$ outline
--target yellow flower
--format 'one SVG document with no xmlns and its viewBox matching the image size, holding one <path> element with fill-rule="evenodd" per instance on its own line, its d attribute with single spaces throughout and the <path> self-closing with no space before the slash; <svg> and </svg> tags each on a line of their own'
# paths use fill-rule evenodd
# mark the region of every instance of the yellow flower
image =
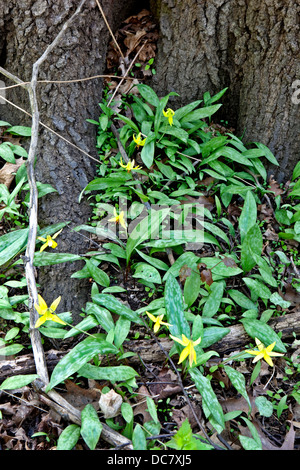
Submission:
<svg viewBox="0 0 300 470">
<path fill-rule="evenodd" d="M 273 366 L 273 362 L 270 356 L 283 356 L 283 354 L 281 353 L 272 352 L 272 351 L 275 346 L 276 342 L 274 342 L 270 345 L 266 347 L 265 347 L 263 343 L 261 343 L 259 339 L 255 338 L 255 341 L 258 348 L 258 352 L 257 350 L 246 350 L 246 352 L 252 355 L 256 356 L 253 361 L 253 364 L 261 359 L 264 359 L 272 368 Z"/>
<path fill-rule="evenodd" d="M 121 211 L 120 214 L 117 214 L 117 212 L 115 208 L 114 209 L 114 217 L 108 220 L 110 222 L 115 222 L 120 224 L 125 230 L 126 228 L 126 224 L 124 218 L 124 211 Z"/>
<path fill-rule="evenodd" d="M 39 328 L 42 324 L 48 320 L 50 320 L 61 324 L 66 325 L 66 323 L 53 313 L 56 309 L 61 299 L 61 295 L 55 300 L 53 302 L 49 308 L 44 300 L 41 296 L 42 295 L 38 295 L 39 305 L 35 304 L 35 308 L 41 317 L 36 321 L 35 328 Z"/>
<path fill-rule="evenodd" d="M 144 139 L 141 138 L 141 132 L 136 136 L 137 135 L 133 134 L 133 138 L 134 142 L 138 145 L 136 146 L 144 146 L 145 144 L 146 138 Z"/>
<path fill-rule="evenodd" d="M 163 115 L 168 118 L 168 121 L 171 127 L 173 124 L 173 117 L 175 113 L 171 108 L 168 108 L 166 112 L 163 109 Z"/>
<path fill-rule="evenodd" d="M 55 233 L 52 238 L 50 235 L 49 236 L 48 234 L 46 239 L 42 237 L 36 237 L 41 241 L 45 243 L 41 246 L 40 251 L 41 252 L 46 248 L 49 246 L 49 247 L 53 248 L 53 249 L 57 247 L 57 243 L 53 240 L 61 233 L 62 229 L 61 230 Z"/>
<path fill-rule="evenodd" d="M 162 325 L 168 326 L 172 326 L 170 324 L 162 321 L 164 314 L 157 316 L 155 316 L 146 311 L 146 313 L 148 316 L 154 323 L 153 331 L 156 333 Z"/>
<path fill-rule="evenodd" d="M 182 335 L 182 339 L 177 338 L 170 335 L 171 338 L 175 341 L 179 343 L 183 346 L 185 346 L 180 355 L 179 361 L 178 364 L 179 364 L 185 360 L 188 355 L 189 357 L 189 364 L 191 368 L 193 363 L 193 362 L 197 363 L 196 354 L 194 347 L 194 346 L 198 345 L 201 341 L 201 337 L 198 338 L 195 342 L 190 339 L 188 339 L 183 333 Z"/>
<path fill-rule="evenodd" d="M 128 160 L 130 161 L 126 164 L 127 165 L 123 164 L 122 158 L 121 157 L 119 164 L 129 172 L 132 170 L 138 170 L 142 168 L 139 166 L 134 167 L 135 163 L 135 160 Z"/>
</svg>

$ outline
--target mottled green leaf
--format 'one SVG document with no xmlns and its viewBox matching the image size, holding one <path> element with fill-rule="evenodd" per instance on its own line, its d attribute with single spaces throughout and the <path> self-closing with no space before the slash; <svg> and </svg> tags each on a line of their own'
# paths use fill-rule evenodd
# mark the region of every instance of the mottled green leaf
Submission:
<svg viewBox="0 0 300 470">
<path fill-rule="evenodd" d="M 0 390 L 9 390 L 21 388 L 27 385 L 32 382 L 39 377 L 38 376 L 37 374 L 29 374 L 27 375 L 18 375 L 10 377 L 4 380 L 0 386 Z"/>
<path fill-rule="evenodd" d="M 96 334 L 92 337 L 88 337 L 86 338 L 71 349 L 71 351 L 66 354 L 55 367 L 52 373 L 49 385 L 47 386 L 47 390 L 49 390 L 65 380 L 80 369 L 85 364 L 98 354 L 104 354 L 117 353 L 118 351 L 116 347 L 104 340 L 103 335 Z"/>
<path fill-rule="evenodd" d="M 92 297 L 94 302 L 106 308 L 113 313 L 123 316 L 129 320 L 139 324 L 143 325 L 143 322 L 139 315 L 121 302 L 111 295 L 107 294 L 97 294 Z"/>
<path fill-rule="evenodd" d="M 253 194 L 251 190 L 249 190 L 245 197 L 243 208 L 241 214 L 239 218 L 239 231 L 240 229 L 241 242 L 243 242 L 244 238 L 248 231 L 252 226 L 256 224 L 257 214 L 257 208 L 255 199 Z"/>
<path fill-rule="evenodd" d="M 251 411 L 251 403 L 247 393 L 246 388 L 245 376 L 240 372 L 233 368 L 229 366 L 225 365 L 224 369 L 230 380 L 232 384 L 239 393 L 244 397 L 247 402 L 249 406 L 249 410 Z"/>
<path fill-rule="evenodd" d="M 225 283 L 222 281 L 218 282 L 213 282 L 211 286 L 210 287 L 210 292 L 208 297 L 204 305 L 202 316 L 203 314 L 203 317 L 210 317 L 214 316 L 217 312 L 220 306 L 224 291 Z"/>
<path fill-rule="evenodd" d="M 281 353 L 286 353 L 286 348 L 277 334 L 270 326 L 256 319 L 245 319 L 247 318 L 240 320 L 249 336 L 254 339 L 257 338 L 267 347 L 274 342 L 276 342 L 274 350 Z"/>
<path fill-rule="evenodd" d="M 142 428 L 139 424 L 136 424 L 133 432 L 132 439 L 133 449 L 136 450 L 146 450 L 147 448 L 147 443 L 145 434 Z"/>
<path fill-rule="evenodd" d="M 99 440 L 101 433 L 103 427 L 99 420 L 97 413 L 95 409 L 91 404 L 87 404 L 84 408 L 81 413 L 81 427 L 80 432 L 86 444 L 88 445 L 89 449 L 94 450 Z"/>
<path fill-rule="evenodd" d="M 247 272 L 251 270 L 256 264 L 256 262 L 253 258 L 253 254 L 260 257 L 262 252 L 263 242 L 262 235 L 259 226 L 256 224 L 249 229 L 244 237 L 242 244 L 241 253 L 241 262 L 243 270 Z"/>
<path fill-rule="evenodd" d="M 77 443 L 80 436 L 80 428 L 79 426 L 75 424 L 70 424 L 72 425 L 69 425 L 63 430 L 58 439 L 57 444 L 56 450 L 72 450 L 73 448 L 76 444 Z"/>
<path fill-rule="evenodd" d="M 127 381 L 133 378 L 138 375 L 136 371 L 132 368 L 128 366 L 113 366 L 101 367 L 95 366 L 91 364 L 86 364 L 77 371 L 79 375 L 89 379 L 99 380 L 108 380 L 113 383 L 123 381 Z"/>
<path fill-rule="evenodd" d="M 191 377 L 195 383 L 196 387 L 200 393 L 202 398 L 213 417 L 220 426 L 224 429 L 225 427 L 224 416 L 222 408 L 219 402 L 208 378 L 203 376 L 201 372 L 196 368 L 190 368 L 189 373 Z"/>
<path fill-rule="evenodd" d="M 165 307 L 166 311 L 167 321 L 171 325 L 169 329 L 172 335 L 178 338 L 181 338 L 183 333 L 188 339 L 190 336 L 190 329 L 187 321 L 184 315 L 184 311 L 183 298 L 181 290 L 179 285 L 175 277 L 171 274 L 168 278 L 165 285 Z M 181 346 L 179 345 L 178 349 L 180 350 Z M 177 342 L 176 345 L 177 348 Z"/>
</svg>

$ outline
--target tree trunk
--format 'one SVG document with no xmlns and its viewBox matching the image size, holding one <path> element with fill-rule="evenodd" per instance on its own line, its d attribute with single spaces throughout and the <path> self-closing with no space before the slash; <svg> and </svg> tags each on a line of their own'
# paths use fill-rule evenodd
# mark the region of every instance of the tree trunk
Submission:
<svg viewBox="0 0 300 470">
<path fill-rule="evenodd" d="M 79 3 L 74 0 L 2 0 L 0 12 L 0 65 L 26 82 L 31 80 L 32 66 L 54 39 L 67 19 L 72 15 Z M 78 202 L 79 195 L 88 182 L 95 177 L 95 161 L 77 149 L 44 128 L 40 126 L 39 145 L 37 156 L 36 173 L 37 181 L 50 184 L 58 191 L 39 199 L 39 223 L 41 227 L 64 221 L 70 221 L 70 227 L 87 222 L 91 212 L 88 201 Z M 88 0 L 81 13 L 66 31 L 59 45 L 53 52 L 40 70 L 38 80 L 71 80 L 103 74 L 105 70 L 106 52 L 110 35 L 95 0 Z M 98 119 L 102 88 L 102 78 L 82 82 L 65 84 L 38 84 L 40 121 L 92 156 L 97 159 L 95 148 L 96 126 L 86 122 L 87 118 Z M 59 265 L 40 268 L 38 281 L 42 288 L 42 294 L 48 303 L 58 296 L 62 296 L 60 308 L 64 311 L 80 312 L 87 299 L 88 285 L 81 280 L 71 279 L 70 274 L 80 268 L 80 263 Z M 128 16 L 134 4 L 134 0 L 100 0 L 110 26 L 114 29 Z M 59 235 L 57 251 L 73 253 L 85 253 L 89 245 L 85 239 L 67 228 Z M 31 125 L 30 118 L 8 104 L 0 104 L 0 119 L 8 121 L 13 125 Z M 6 98 L 27 111 L 30 111 L 27 93 L 18 86 L 6 92 Z M 1 77 L 6 86 L 11 85 L 5 77 Z"/>
<path fill-rule="evenodd" d="M 224 88 L 229 87 L 222 99 L 223 106 L 217 117 L 228 121 L 230 126 L 235 127 L 237 136 L 243 136 L 243 142 L 259 141 L 268 146 L 276 157 L 280 166 L 269 170 L 281 181 L 290 178 L 300 153 L 299 112 L 300 108 L 299 101 L 300 55 L 299 17 L 300 9 L 299 1 L 287 0 L 184 0 L 151 0 L 151 6 L 158 19 L 160 27 L 160 37 L 155 65 L 157 72 L 153 79 L 153 85 L 159 95 L 164 95 L 171 91 L 175 91 L 180 94 L 180 98 L 174 98 L 174 105 L 182 105 L 202 97 L 204 92 L 209 91 L 212 95 Z"/>
</svg>

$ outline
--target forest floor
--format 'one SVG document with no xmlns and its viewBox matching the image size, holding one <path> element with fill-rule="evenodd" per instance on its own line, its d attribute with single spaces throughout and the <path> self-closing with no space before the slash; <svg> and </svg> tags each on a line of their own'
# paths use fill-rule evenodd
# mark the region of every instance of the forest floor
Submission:
<svg viewBox="0 0 300 470">
<path fill-rule="evenodd" d="M 263 254 L 273 260 L 273 275 L 278 283 L 276 291 L 281 300 L 274 308 L 269 321 L 282 336 L 287 352 L 283 357 L 277 358 L 273 368 L 263 361 L 258 375 L 254 375 L 255 365 L 250 357 L 235 367 L 245 376 L 245 385 L 252 407 L 250 416 L 264 450 L 300 450 L 300 342 L 293 330 L 276 322 L 283 318 L 290 318 L 292 326 L 300 323 L 299 273 L 300 269 L 299 246 L 297 239 L 282 239 L 282 226 L 275 214 L 276 201 L 281 198 L 281 208 L 290 205 L 291 180 L 280 184 L 270 176 L 267 182 L 268 192 L 262 202 L 257 205 L 257 223 L 263 230 Z M 247 400 L 233 388 L 227 375 L 217 366 L 219 358 L 211 357 L 202 368 L 211 376 L 216 396 L 225 414 L 231 414 L 232 419 L 226 421 L 225 429 L 220 433 L 215 430 L 202 409 L 202 398 L 195 384 L 187 374 L 179 382 L 177 373 L 169 362 L 170 342 L 167 332 L 163 330 L 156 339 L 142 326 L 133 324 L 124 344 L 124 351 L 131 354 L 124 360 L 124 364 L 133 367 L 137 373 L 137 389 L 128 393 L 124 387 L 113 385 L 115 389 L 133 409 L 134 422 L 143 426 L 153 420 L 146 397 L 151 397 L 155 402 L 160 432 L 148 438 L 150 449 L 163 449 L 187 419 L 195 436 L 205 437 L 199 426 L 200 421 L 216 448 L 242 450 L 239 435 L 254 437 L 239 416 L 248 416 L 249 408 Z M 49 407 L 31 385 L 13 390 L 0 390 L 0 450 L 55 450 L 60 435 L 71 422 Z M 131 77 L 137 83 L 153 73 L 153 63 L 157 31 L 147 15 L 142 12 L 124 23 L 116 36 L 126 55 L 132 57 L 138 48 L 142 37 L 148 41 Z M 101 268 L 110 279 L 110 286 L 120 288 L 117 298 L 134 312 L 143 310 L 152 302 L 163 298 L 163 285 L 150 286 L 133 276 L 124 260 L 119 259 L 119 266 L 108 261 L 101 264 Z M 99 399 L 104 388 L 112 385 L 109 380 L 100 381 L 81 377 L 71 377 L 58 387 L 59 393 L 78 410 L 82 411 L 87 404 L 92 404 L 99 413 Z M 214 345 L 215 351 L 220 351 L 223 361 L 253 343 L 249 337 L 245 342 L 239 328 L 245 309 L 235 309 L 225 303 L 218 313 L 223 326 L 228 327 L 236 340 L 236 345 L 225 345 L 222 339 Z M 20 330 L 17 342 L 23 345 L 22 351 L 15 356 L 3 356 L 0 365 L 0 379 L 5 379 L 5 364 L 15 364 L 21 374 L 35 373 L 28 333 Z M 80 335 L 67 340 L 42 338 L 50 373 L 59 360 L 81 341 L 84 335 Z M 238 228 L 244 202 L 236 194 L 222 213 L 231 224 L 221 226 L 230 243 L 233 252 L 237 244 L 230 227 Z M 202 180 L 203 204 L 215 215 L 218 211 L 215 197 L 214 178 L 210 176 Z M 216 246 L 205 242 L 202 248 L 194 253 L 202 262 L 202 272 L 205 279 L 205 260 L 215 256 Z M 241 274 L 227 279 L 225 292 L 241 290 L 246 293 Z M 123 415 L 119 414 L 105 421 L 121 435 L 127 425 Z M 119 62 L 118 54 L 112 43 L 108 52 L 108 72 L 115 70 Z M 4 339 L 15 325 L 14 321 L 0 317 L 0 338 Z M 1 220 L 0 236 L 12 230 L 11 221 Z M 9 296 L 26 295 L 26 288 L 9 287 Z M 91 240 L 91 251 L 95 242 L 101 247 L 111 241 L 92 235 Z M 112 449 L 111 445 L 100 437 L 96 449 Z M 73 448 L 77 450 L 89 450 L 81 437 Z M 6 273 L 2 277 L 3 282 L 14 279 L 14 274 Z M 157 258 L 167 263 L 169 258 L 165 254 L 157 253 Z M 126 81 L 118 92 L 122 94 L 132 82 Z M 184 251 L 174 249 L 175 260 L 183 255 Z M 265 397 L 265 408 L 255 400 L 259 397 Z M 266 312 L 263 299 L 258 299 L 260 310 Z M 181 280 L 183 285 L 188 275 L 181 270 Z M 223 239 L 218 239 L 225 254 L 227 250 Z M 26 311 L 26 305 L 19 304 L 20 313 Z M 111 92 L 118 85 L 110 81 Z M 25 273 L 18 272 L 17 280 Z M 97 327 L 89 333 L 101 330 Z M 110 367 L 118 362 L 109 362 Z M 185 392 L 189 399 L 187 403 Z"/>
</svg>

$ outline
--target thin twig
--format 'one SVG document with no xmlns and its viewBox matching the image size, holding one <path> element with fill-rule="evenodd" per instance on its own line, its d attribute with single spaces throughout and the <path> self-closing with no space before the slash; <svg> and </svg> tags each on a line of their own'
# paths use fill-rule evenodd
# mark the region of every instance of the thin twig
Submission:
<svg viewBox="0 0 300 470">
<path fill-rule="evenodd" d="M 44 122 L 39 121 L 39 125 L 40 125 L 64 141 L 84 154 L 98 163 L 99 163 L 99 159 L 97 159 L 89 154 L 85 151 L 55 131 L 48 126 L 43 123 Z M 2 99 L 17 109 L 21 111 L 25 114 L 31 117 L 33 116 L 28 112 L 22 108 L 14 104 L 14 103 L 3 97 L 0 98 Z"/>
<path fill-rule="evenodd" d="M 116 40 L 116 39 L 113 33 L 107 20 L 103 10 L 100 4 L 99 0 L 96 0 L 96 2 L 100 11 L 104 21 L 108 29 L 115 44 L 122 58 L 124 59 L 124 56 L 120 47 Z"/>
<path fill-rule="evenodd" d="M 127 77 L 128 74 L 135 62 L 142 49 L 143 49 L 147 42 L 148 41 L 145 41 L 138 51 L 137 53 L 134 57 L 124 75 L 124 76 L 115 89 L 113 94 L 110 99 L 108 103 L 108 107 L 109 106 L 117 92 L 123 82 Z"/>
<path fill-rule="evenodd" d="M 44 84 L 67 84 L 81 82 L 95 79 L 104 78 L 110 78 L 119 79 L 121 80 L 126 78 L 128 80 L 134 80 L 134 77 L 129 77 L 112 75 L 108 75 L 104 74 L 106 75 L 97 75 L 89 77 L 85 77 L 80 79 L 60 80 L 37 80 L 37 84 L 43 83 Z M 0 87 L 0 90 L 6 90 L 30 84 L 30 82 L 22 82 L 20 83 L 4 87 Z M 0 66 L 0 72 L 5 69 L 2 69 Z"/>
</svg>

